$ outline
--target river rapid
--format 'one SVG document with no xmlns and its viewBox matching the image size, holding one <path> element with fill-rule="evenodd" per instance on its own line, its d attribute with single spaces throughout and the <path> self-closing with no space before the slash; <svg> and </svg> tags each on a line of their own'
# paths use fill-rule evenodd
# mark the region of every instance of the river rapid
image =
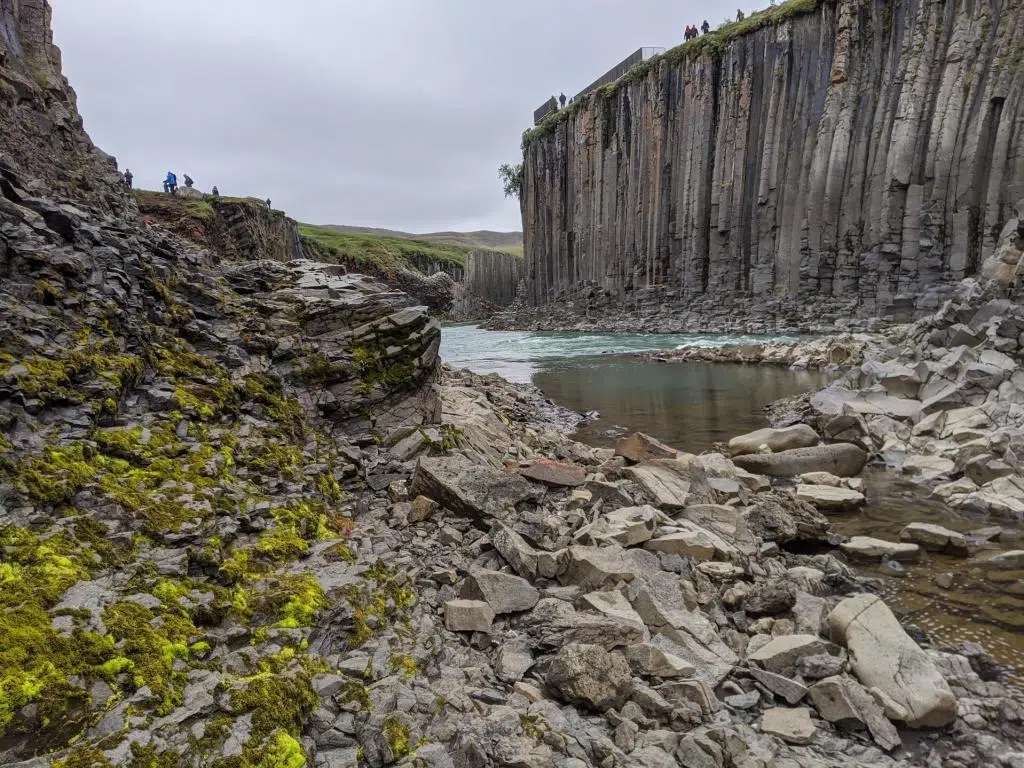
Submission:
<svg viewBox="0 0 1024 768">
<path fill-rule="evenodd" d="M 827 386 L 831 375 L 821 372 L 793 371 L 781 367 L 694 363 L 657 363 L 642 359 L 633 353 L 671 349 L 684 345 L 711 346 L 786 338 L 729 335 L 625 334 L 484 331 L 472 323 L 444 326 L 440 353 L 445 363 L 483 373 L 496 373 L 513 382 L 535 384 L 553 403 L 583 413 L 597 412 L 580 426 L 575 438 L 590 445 L 611 446 L 622 436 L 638 429 L 684 451 L 699 453 L 733 437 L 767 425 L 764 407 L 775 400 Z M 897 578 L 877 567 L 863 565 L 861 572 L 881 580 L 883 596 L 907 618 L 945 643 L 978 642 L 1001 662 L 1024 672 L 1024 601 L 1019 585 L 991 581 L 980 575 L 964 559 L 928 554 L 921 562 L 907 565 L 905 575 Z M 987 523 L 966 518 L 927 498 L 925 491 L 884 469 L 869 469 L 865 474 L 868 503 L 860 512 L 829 516 L 836 531 L 846 536 L 867 535 L 898 541 L 901 528 L 911 522 L 931 522 L 966 533 Z M 1020 542 L 1021 530 L 1003 525 L 1007 543 Z M 937 585 L 951 574 L 952 589 Z"/>
</svg>

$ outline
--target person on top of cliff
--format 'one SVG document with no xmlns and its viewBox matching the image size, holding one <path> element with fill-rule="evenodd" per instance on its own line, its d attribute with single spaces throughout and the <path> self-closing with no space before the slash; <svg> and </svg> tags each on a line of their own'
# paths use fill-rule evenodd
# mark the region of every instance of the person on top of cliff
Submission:
<svg viewBox="0 0 1024 768">
<path fill-rule="evenodd" d="M 691 37 L 691 25 L 686 25 L 684 32 L 684 41 L 686 42 L 690 41 Z"/>
<path fill-rule="evenodd" d="M 126 168 L 124 172 L 124 183 L 130 190 L 133 186 L 133 175 L 130 169 Z"/>
<path fill-rule="evenodd" d="M 266 201 L 265 200 L 268 210 L 271 209 L 272 209 L 271 200 L 269 197 Z"/>
<path fill-rule="evenodd" d="M 566 103 L 566 97 L 564 93 L 561 93 L 559 97 L 559 101 L 561 108 L 565 109 Z"/>
<path fill-rule="evenodd" d="M 177 181 L 177 177 L 172 171 L 168 171 L 164 184 L 165 193 L 166 192 L 172 195 L 176 195 Z"/>
<path fill-rule="evenodd" d="M 744 20 L 745 16 L 741 9 L 737 9 L 737 22 L 740 22 Z"/>
<path fill-rule="evenodd" d="M 710 30 L 710 26 L 707 20 L 705 19 L 703 23 L 701 28 L 703 32 L 704 35 L 708 34 Z"/>
<path fill-rule="evenodd" d="M 186 188 L 192 188 L 194 183 L 193 179 L 187 174 L 184 174 L 184 181 Z"/>
<path fill-rule="evenodd" d="M 219 191 L 216 185 L 212 187 L 212 191 L 211 193 L 214 198 L 219 197 Z"/>
</svg>

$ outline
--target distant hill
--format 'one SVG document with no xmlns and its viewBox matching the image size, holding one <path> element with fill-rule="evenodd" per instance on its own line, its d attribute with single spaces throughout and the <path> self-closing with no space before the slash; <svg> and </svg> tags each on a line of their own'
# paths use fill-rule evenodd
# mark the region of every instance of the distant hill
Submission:
<svg viewBox="0 0 1024 768">
<path fill-rule="evenodd" d="M 470 232 L 442 232 L 418 234 L 379 228 L 339 225 L 324 225 L 316 228 L 356 234 L 376 235 L 380 237 L 413 240 L 455 246 L 461 248 L 504 251 L 520 257 L 523 253 L 523 236 L 521 232 L 501 232 L 485 230 Z"/>
</svg>

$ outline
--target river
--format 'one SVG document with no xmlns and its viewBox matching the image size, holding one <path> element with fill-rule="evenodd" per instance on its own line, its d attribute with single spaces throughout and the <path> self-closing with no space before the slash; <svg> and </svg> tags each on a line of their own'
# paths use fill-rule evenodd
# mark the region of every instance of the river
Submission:
<svg viewBox="0 0 1024 768">
<path fill-rule="evenodd" d="M 497 373 L 514 382 L 535 384 L 556 404 L 581 412 L 597 411 L 601 415 L 584 423 L 575 437 L 591 445 L 609 446 L 627 432 L 640 430 L 682 450 L 699 453 L 734 436 L 765 426 L 764 406 L 780 398 L 816 389 L 828 384 L 827 374 L 792 371 L 779 367 L 720 364 L 647 362 L 627 353 L 671 349 L 683 344 L 714 345 L 761 340 L 765 337 L 709 335 L 607 334 L 485 331 L 472 324 L 446 325 L 442 333 L 441 354 L 444 362 L 480 373 Z M 904 578 L 895 578 L 873 566 L 860 567 L 863 573 L 882 579 L 884 594 L 894 607 L 941 642 L 977 641 L 1002 663 L 1024 668 L 1024 584 L 994 581 L 961 558 L 929 554 L 920 563 L 907 565 Z M 898 541 L 901 528 L 909 522 L 932 522 L 964 533 L 983 525 L 928 499 L 921 488 L 882 470 L 870 470 L 865 474 L 868 503 L 861 512 L 831 516 L 834 529 L 845 535 L 870 535 Z M 1004 525 L 1006 547 L 1018 545 L 1021 530 Z M 940 588 L 936 582 L 943 574 L 953 574 L 953 589 Z"/>
</svg>

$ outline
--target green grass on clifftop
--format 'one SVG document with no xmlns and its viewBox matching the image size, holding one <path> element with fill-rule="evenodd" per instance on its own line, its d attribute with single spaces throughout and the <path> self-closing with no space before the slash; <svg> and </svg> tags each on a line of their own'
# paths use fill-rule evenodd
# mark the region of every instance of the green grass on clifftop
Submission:
<svg viewBox="0 0 1024 768">
<path fill-rule="evenodd" d="M 792 18 L 816 11 L 827 0 L 788 0 L 780 4 L 751 14 L 742 21 L 724 23 L 714 30 L 691 41 L 683 43 L 654 58 L 640 62 L 629 69 L 622 77 L 591 92 L 571 105 L 547 117 L 539 124 L 524 132 L 521 145 L 524 150 L 533 142 L 553 133 L 557 126 L 566 121 L 592 98 L 607 98 L 613 95 L 622 87 L 638 80 L 647 75 L 656 64 L 663 62 L 673 65 L 705 55 L 717 57 L 724 53 L 729 42 L 736 38 L 768 26 L 778 25 Z"/>
<path fill-rule="evenodd" d="M 383 272 L 392 274 L 404 269 L 417 269 L 415 261 L 425 259 L 442 264 L 464 265 L 466 254 L 473 250 L 468 247 L 435 243 L 399 238 L 386 237 L 370 234 L 344 232 L 324 226 L 300 224 L 299 229 L 302 236 L 317 245 L 330 251 L 340 259 L 371 267 Z"/>
</svg>

